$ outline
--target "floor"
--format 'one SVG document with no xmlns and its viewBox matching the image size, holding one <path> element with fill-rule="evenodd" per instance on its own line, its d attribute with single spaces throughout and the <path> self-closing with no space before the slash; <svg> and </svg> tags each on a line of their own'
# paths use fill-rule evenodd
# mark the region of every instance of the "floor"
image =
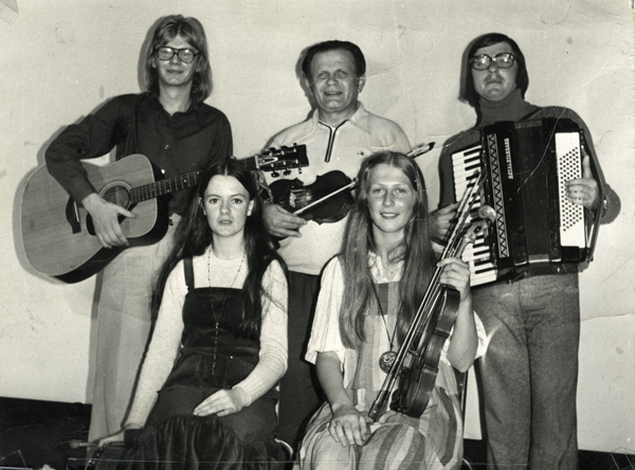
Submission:
<svg viewBox="0 0 635 470">
<path fill-rule="evenodd" d="M 90 405 L 75 403 L 64 403 L 17 399 L 0 397 L 0 470 L 28 468 L 39 469 L 45 464 L 57 470 L 67 469 L 71 470 L 83 468 L 85 449 L 76 447 L 77 442 L 86 442 L 90 417 Z M 635 455 L 613 454 L 580 450 L 579 454 L 580 458 L 580 470 L 635 470 Z M 465 440 L 465 456 L 473 470 L 488 468 L 484 464 L 484 446 L 483 441 Z M 465 464 L 464 469 L 471 468 Z"/>
</svg>

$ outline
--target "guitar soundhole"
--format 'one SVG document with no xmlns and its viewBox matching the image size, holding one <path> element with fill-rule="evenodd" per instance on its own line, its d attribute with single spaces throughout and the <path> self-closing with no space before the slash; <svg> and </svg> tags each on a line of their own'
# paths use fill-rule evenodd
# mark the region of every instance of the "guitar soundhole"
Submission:
<svg viewBox="0 0 635 470">
<path fill-rule="evenodd" d="M 129 208 L 130 202 L 130 194 L 129 189 L 123 186 L 117 185 L 112 185 L 114 186 L 107 187 L 103 193 L 102 192 L 102 197 L 107 201 L 118 205 L 125 208 Z"/>
</svg>

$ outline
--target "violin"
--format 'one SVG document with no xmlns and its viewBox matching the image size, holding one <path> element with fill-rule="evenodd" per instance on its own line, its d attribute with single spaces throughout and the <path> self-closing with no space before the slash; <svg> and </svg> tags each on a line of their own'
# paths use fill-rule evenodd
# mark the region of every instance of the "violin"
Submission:
<svg viewBox="0 0 635 470">
<path fill-rule="evenodd" d="M 312 220 L 320 224 L 337 222 L 344 218 L 353 204 L 354 200 L 351 190 L 356 186 L 356 182 L 337 169 L 317 177 L 315 182 L 306 186 L 299 179 L 289 180 L 285 179 L 276 181 L 269 186 L 269 195 L 273 203 L 278 204 L 286 210 L 307 220 Z M 417 147 L 408 153 L 408 157 L 415 158 L 433 149 L 435 143 L 431 142 Z"/>
<path fill-rule="evenodd" d="M 303 182 L 296 178 L 292 180 L 286 179 L 276 181 L 270 185 L 271 194 L 274 202 L 293 214 L 318 223 L 334 223 L 344 218 L 347 214 L 354 201 L 351 191 L 357 183 L 339 170 L 334 170 L 316 178 L 315 182 L 305 186 Z"/>
<path fill-rule="evenodd" d="M 441 351 L 445 342 L 450 335 L 458 311 L 460 296 L 457 290 L 452 287 L 441 284 L 439 280 L 443 268 L 436 268 L 418 309 L 398 351 L 392 359 L 392 363 L 379 393 L 367 414 L 374 422 L 382 415 L 391 396 L 391 409 L 411 417 L 419 418 L 425 410 L 435 385 Z M 482 187 L 483 179 L 479 169 L 479 173 L 477 183 L 468 188 L 457 209 L 457 220 L 441 258 L 460 257 L 466 247 L 474 242 L 476 238 L 487 226 L 491 213 L 486 205 L 480 208 L 478 214 L 481 219 L 470 225 L 466 232 L 467 221 L 478 190 Z M 395 389 L 399 378 L 399 387 Z"/>
</svg>

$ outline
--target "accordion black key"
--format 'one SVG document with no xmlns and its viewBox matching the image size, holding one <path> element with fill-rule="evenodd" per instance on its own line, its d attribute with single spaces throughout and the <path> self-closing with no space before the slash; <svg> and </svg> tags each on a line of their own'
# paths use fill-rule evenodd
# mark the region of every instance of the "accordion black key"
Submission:
<svg viewBox="0 0 635 470">
<path fill-rule="evenodd" d="M 482 205 L 492 206 L 496 214 L 495 219 L 485 233 L 463 256 L 470 265 L 472 286 L 503 280 L 516 279 L 531 275 L 578 272 L 585 268 L 592 258 L 599 221 L 581 206 L 571 203 L 566 197 L 566 181 L 582 177 L 582 152 L 585 142 L 583 130 L 572 120 L 566 119 L 545 118 L 518 122 L 501 122 L 482 128 L 481 144 L 452 154 L 456 200 L 460 200 L 467 187 L 474 183 L 476 169 L 481 168 L 485 173 L 485 183 L 472 211 L 473 217 Z"/>
</svg>

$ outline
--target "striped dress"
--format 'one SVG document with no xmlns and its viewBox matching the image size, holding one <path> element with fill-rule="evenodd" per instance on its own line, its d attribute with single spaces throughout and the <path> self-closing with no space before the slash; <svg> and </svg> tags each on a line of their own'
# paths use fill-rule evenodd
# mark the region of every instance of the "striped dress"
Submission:
<svg viewBox="0 0 635 470">
<path fill-rule="evenodd" d="M 332 439 L 327 428 L 332 416 L 329 404 L 325 403 L 315 414 L 309 424 L 300 449 L 298 462 L 301 469 L 460 469 L 463 449 L 462 440 L 463 431 L 460 406 L 454 370 L 446 358 L 447 341 L 439 363 L 437 379 L 428 405 L 420 418 L 412 418 L 388 409 L 371 427 L 371 435 L 364 446 L 343 447 Z M 306 359 L 315 364 L 318 352 L 335 352 L 341 361 L 345 388 L 359 411 L 364 415 L 368 412 L 387 375 L 379 368 L 379 356 L 390 349 L 390 337 L 394 330 L 399 302 L 398 292 L 400 272 L 391 280 L 384 275 L 380 259 L 371 253 L 369 261 L 381 307 L 380 312 L 369 312 L 365 322 L 366 340 L 359 350 L 345 348 L 341 341 L 338 318 L 344 287 L 342 272 L 338 258 L 334 258 L 325 268 Z M 485 334 L 479 326 L 479 340 Z"/>
</svg>

